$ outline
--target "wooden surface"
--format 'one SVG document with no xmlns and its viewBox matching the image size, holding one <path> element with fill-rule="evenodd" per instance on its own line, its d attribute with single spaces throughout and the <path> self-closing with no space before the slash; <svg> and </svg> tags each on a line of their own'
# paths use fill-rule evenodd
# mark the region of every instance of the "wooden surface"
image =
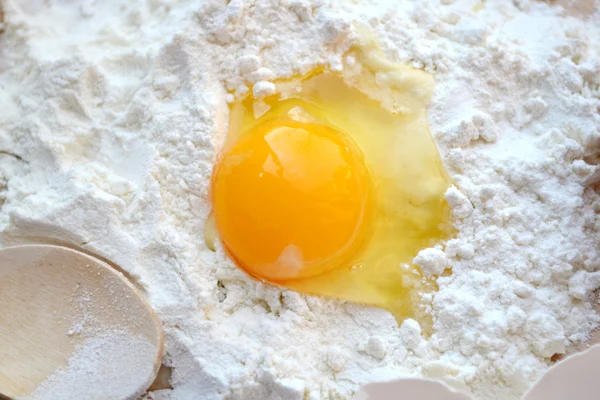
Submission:
<svg viewBox="0 0 600 400">
<path fill-rule="evenodd" d="M 148 304 L 130 282 L 119 273 L 102 261 L 68 248 L 46 245 L 17 246 L 0 250 L 0 393 L 12 397 L 19 397 L 32 392 L 56 370 L 66 365 L 74 349 L 85 340 L 109 329 L 123 330 L 152 344 L 154 363 L 151 376 L 139 376 L 138 391 L 143 391 L 152 383 L 160 365 L 163 351 L 163 334 L 158 320 Z"/>
<path fill-rule="evenodd" d="M 560 5 L 566 10 L 567 14 L 574 16 L 583 17 L 589 16 L 593 13 L 595 5 L 595 0 L 551 0 L 548 2 Z"/>
</svg>

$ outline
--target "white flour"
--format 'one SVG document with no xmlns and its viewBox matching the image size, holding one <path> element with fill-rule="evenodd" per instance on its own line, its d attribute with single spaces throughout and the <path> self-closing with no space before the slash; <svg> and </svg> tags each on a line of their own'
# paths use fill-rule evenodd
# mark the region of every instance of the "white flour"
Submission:
<svg viewBox="0 0 600 400">
<path fill-rule="evenodd" d="M 574 342 L 584 340 L 599 323 L 590 294 L 600 283 L 600 196 L 591 188 L 597 168 L 590 164 L 600 145 L 600 6 L 584 21 L 578 8 L 567 13 L 559 7 L 531 0 L 455 0 L 343 2 L 338 0 L 231 0 L 227 1 L 141 0 L 67 1 L 3 0 L 6 21 L 0 47 L 0 228 L 4 245 L 53 239 L 79 245 L 115 262 L 135 278 L 162 320 L 167 338 L 165 364 L 173 367 L 172 389 L 150 393 L 150 399 L 348 399 L 362 383 L 407 375 L 435 377 L 473 392 L 480 399 L 517 399 L 550 364 L 550 357 Z M 209 207 L 208 188 L 213 159 L 226 131 L 228 91 L 244 94 L 253 83 L 256 96 L 272 93 L 271 80 L 303 72 L 323 63 L 340 69 L 343 55 L 355 38 L 352 22 L 370 25 L 390 58 L 433 72 L 437 84 L 429 115 L 432 131 L 456 186 L 445 195 L 454 212 L 457 236 L 437 249 L 422 251 L 415 261 L 429 274 L 451 266 L 453 275 L 438 279 L 439 293 L 424 299 L 434 317 L 434 336 L 425 339 L 416 321 L 405 321 L 400 328 L 388 311 L 308 296 L 258 283 L 234 267 L 219 248 L 216 254 L 206 248 L 202 234 Z"/>
<path fill-rule="evenodd" d="M 153 347 L 146 339 L 132 337 L 130 333 L 119 331 L 109 331 L 86 340 L 77 348 L 65 367 L 56 371 L 45 381 L 37 387 L 35 391 L 24 399 L 29 400 L 42 400 L 49 399 L 72 400 L 88 400 L 125 399 L 138 389 L 140 375 L 150 375 L 154 364 Z"/>
</svg>

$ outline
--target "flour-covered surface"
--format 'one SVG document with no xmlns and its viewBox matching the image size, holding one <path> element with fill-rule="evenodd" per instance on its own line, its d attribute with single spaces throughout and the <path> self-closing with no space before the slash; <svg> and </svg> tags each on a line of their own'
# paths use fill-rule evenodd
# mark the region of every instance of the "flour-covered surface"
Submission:
<svg viewBox="0 0 600 400">
<path fill-rule="evenodd" d="M 166 335 L 165 364 L 172 367 L 171 389 L 150 392 L 147 399 L 350 399 L 363 383 L 403 376 L 435 377 L 472 392 L 478 399 L 517 399 L 551 364 L 550 358 L 575 342 L 584 341 L 600 321 L 593 309 L 593 292 L 600 284 L 600 197 L 593 189 L 598 179 L 597 154 L 600 143 L 600 5 L 593 1 L 573 0 L 577 8 L 566 11 L 558 5 L 526 0 L 465 1 L 213 0 L 120 0 L 82 1 L 4 0 L 4 32 L 0 41 L 0 223 L 2 244 L 57 241 L 81 247 L 113 261 L 126 271 L 147 296 L 162 321 Z M 446 193 L 457 230 L 456 238 L 419 254 L 414 261 L 427 275 L 447 271 L 438 281 L 439 292 L 422 300 L 434 319 L 434 333 L 427 338 L 416 321 L 406 320 L 401 326 L 384 310 L 304 295 L 257 282 L 236 268 L 219 247 L 215 254 L 206 247 L 202 233 L 210 208 L 208 188 L 212 165 L 227 128 L 228 101 L 249 91 L 273 90 L 269 82 L 305 72 L 319 65 L 341 68 L 345 51 L 357 40 L 355 22 L 370 26 L 390 58 L 431 72 L 437 81 L 429 115 L 432 132 L 456 185 Z"/>
</svg>

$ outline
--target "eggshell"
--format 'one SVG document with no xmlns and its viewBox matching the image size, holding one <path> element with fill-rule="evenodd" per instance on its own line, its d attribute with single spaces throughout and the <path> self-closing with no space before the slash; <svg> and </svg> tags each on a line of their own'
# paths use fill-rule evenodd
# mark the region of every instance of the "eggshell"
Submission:
<svg viewBox="0 0 600 400">
<path fill-rule="evenodd" d="M 523 400 L 600 400 L 600 380 L 597 376 L 600 363 L 600 345 L 594 345 L 585 351 L 569 357 L 553 366 L 533 387 L 523 398 Z M 430 380 L 412 378 L 368 384 L 359 391 L 355 400 L 395 400 L 399 399 L 446 400 L 476 400 L 468 395 L 455 391 L 442 383 Z"/>
<path fill-rule="evenodd" d="M 406 378 L 387 382 L 373 383 L 364 386 L 358 393 L 355 400 L 387 400 L 410 399 L 460 400 L 471 400 L 471 397 L 465 394 L 457 392 L 445 385 L 437 381 L 414 378 Z"/>
<path fill-rule="evenodd" d="M 563 400 L 567 399 L 586 400 L 596 400 L 600 398 L 600 381 L 598 378 L 598 368 L 600 365 L 600 345 L 595 345 L 584 352 L 571 356 L 553 366 L 536 384 L 525 396 L 523 400 Z"/>
</svg>

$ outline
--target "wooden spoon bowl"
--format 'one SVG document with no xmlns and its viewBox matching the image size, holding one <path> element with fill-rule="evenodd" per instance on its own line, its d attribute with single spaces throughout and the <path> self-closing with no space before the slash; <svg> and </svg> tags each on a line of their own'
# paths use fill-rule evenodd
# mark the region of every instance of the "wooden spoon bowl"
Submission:
<svg viewBox="0 0 600 400">
<path fill-rule="evenodd" d="M 152 383 L 160 365 L 163 352 L 163 333 L 158 319 L 139 291 L 119 272 L 104 262 L 88 255 L 69 248 L 47 245 L 26 245 L 0 250 L 0 394 L 15 398 L 24 397 L 90 399 L 136 399 Z"/>
</svg>

